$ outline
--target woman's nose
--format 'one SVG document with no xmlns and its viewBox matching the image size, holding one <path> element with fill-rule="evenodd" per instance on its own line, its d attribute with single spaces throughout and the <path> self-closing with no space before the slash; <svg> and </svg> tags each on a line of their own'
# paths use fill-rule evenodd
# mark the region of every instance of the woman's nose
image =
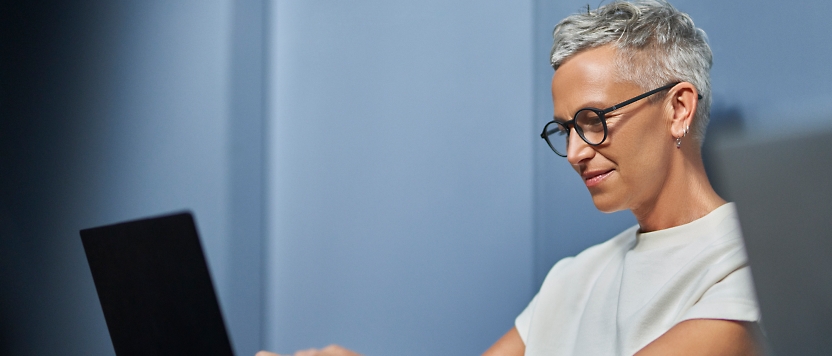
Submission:
<svg viewBox="0 0 832 356">
<path fill-rule="evenodd" d="M 573 130 L 572 135 L 569 136 L 567 143 L 567 159 L 572 165 L 576 165 L 583 161 L 593 157 L 595 153 L 594 147 L 585 142 L 576 131 Z"/>
</svg>

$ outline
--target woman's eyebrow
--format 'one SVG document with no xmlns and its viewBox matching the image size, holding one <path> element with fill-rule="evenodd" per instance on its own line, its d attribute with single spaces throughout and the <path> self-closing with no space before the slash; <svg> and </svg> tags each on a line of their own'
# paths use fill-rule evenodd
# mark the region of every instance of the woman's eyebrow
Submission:
<svg viewBox="0 0 832 356">
<path fill-rule="evenodd" d="M 616 104 L 617 103 L 611 103 L 594 100 L 584 103 L 584 105 L 580 107 L 583 108 L 589 108 L 600 109 L 604 109 Z"/>
<path fill-rule="evenodd" d="M 553 117 L 553 121 L 560 123 L 567 123 L 565 122 L 570 121 L 557 116 L 558 115 L 554 115 Z"/>
<path fill-rule="evenodd" d="M 584 109 L 591 109 L 604 110 L 608 108 L 612 105 L 615 105 L 615 103 L 606 103 L 601 101 L 595 100 L 591 100 L 586 102 L 581 106 L 579 110 Z M 563 123 L 568 121 L 573 118 L 565 119 L 554 115 L 552 120 Z"/>
</svg>

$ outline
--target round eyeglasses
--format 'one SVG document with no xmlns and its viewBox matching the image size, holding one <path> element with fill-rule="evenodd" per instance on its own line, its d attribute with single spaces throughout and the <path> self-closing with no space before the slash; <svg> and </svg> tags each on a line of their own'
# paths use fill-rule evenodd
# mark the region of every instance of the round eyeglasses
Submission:
<svg viewBox="0 0 832 356">
<path fill-rule="evenodd" d="M 562 157 L 566 157 L 570 130 L 570 126 L 572 126 L 584 142 L 592 146 L 597 146 L 604 142 L 608 134 L 607 124 L 605 119 L 605 115 L 611 112 L 650 96 L 654 94 L 671 88 L 681 82 L 675 82 L 650 91 L 605 109 L 599 109 L 590 107 L 581 109 L 576 112 L 572 120 L 564 122 L 553 120 L 549 122 L 545 125 L 541 136 L 555 153 Z"/>
</svg>

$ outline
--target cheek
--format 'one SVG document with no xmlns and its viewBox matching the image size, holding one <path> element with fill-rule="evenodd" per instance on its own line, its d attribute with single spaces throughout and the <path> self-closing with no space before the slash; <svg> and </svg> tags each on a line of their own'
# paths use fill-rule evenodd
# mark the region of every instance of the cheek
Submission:
<svg viewBox="0 0 832 356">
<path fill-rule="evenodd" d="M 659 177 L 666 171 L 669 160 L 669 148 L 676 148 L 667 145 L 666 130 L 654 116 L 654 121 L 638 122 L 633 122 L 634 125 L 623 126 L 611 135 L 610 147 L 615 149 L 611 150 L 609 158 L 615 161 L 622 176 L 626 183 L 641 187 L 650 186 L 654 176 Z"/>
</svg>

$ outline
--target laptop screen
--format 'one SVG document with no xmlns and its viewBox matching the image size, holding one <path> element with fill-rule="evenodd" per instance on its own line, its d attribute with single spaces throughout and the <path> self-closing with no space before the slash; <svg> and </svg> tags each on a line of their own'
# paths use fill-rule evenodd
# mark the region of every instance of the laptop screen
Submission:
<svg viewBox="0 0 832 356">
<path fill-rule="evenodd" d="M 832 353 L 832 252 L 832 130 L 825 129 L 801 134 L 781 134 L 764 137 L 740 137 L 722 144 L 714 155 L 717 178 L 726 191 L 727 198 L 736 202 L 762 315 L 762 324 L 777 355 L 827 355 Z"/>
</svg>

